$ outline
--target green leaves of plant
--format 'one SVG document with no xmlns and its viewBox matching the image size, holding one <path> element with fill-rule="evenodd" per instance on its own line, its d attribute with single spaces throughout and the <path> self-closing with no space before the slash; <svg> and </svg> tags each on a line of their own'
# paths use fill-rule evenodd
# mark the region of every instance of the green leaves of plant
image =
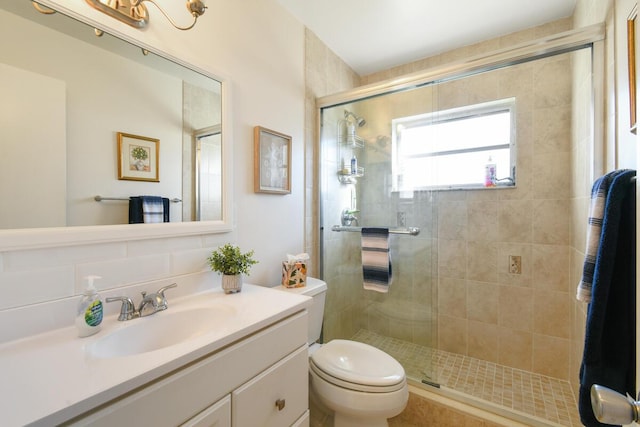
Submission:
<svg viewBox="0 0 640 427">
<path fill-rule="evenodd" d="M 244 274 L 249 275 L 250 267 L 258 263 L 259 262 L 253 259 L 254 251 L 252 250 L 243 254 L 238 246 L 235 246 L 227 243 L 212 252 L 210 257 L 207 260 L 212 270 L 227 275 Z"/>
</svg>

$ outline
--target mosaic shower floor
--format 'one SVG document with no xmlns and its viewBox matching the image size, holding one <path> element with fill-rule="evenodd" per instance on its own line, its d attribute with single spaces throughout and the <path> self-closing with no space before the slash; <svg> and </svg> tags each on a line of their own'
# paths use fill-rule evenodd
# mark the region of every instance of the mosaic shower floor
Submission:
<svg viewBox="0 0 640 427">
<path fill-rule="evenodd" d="M 547 421 L 552 425 L 575 427 L 581 426 L 575 398 L 569 382 L 457 354 L 447 352 L 380 335 L 366 330 L 361 330 L 351 339 L 372 345 L 386 352 L 398 360 L 403 365 L 408 377 L 419 380 L 426 379 L 437 383 L 445 387 L 494 404 Z"/>
</svg>

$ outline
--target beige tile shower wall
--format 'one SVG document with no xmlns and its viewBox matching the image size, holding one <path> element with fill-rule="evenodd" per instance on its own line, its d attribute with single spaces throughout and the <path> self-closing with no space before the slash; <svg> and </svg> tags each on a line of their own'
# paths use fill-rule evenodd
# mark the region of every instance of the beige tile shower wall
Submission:
<svg viewBox="0 0 640 427">
<path fill-rule="evenodd" d="M 571 230 L 571 240 L 570 244 L 571 258 L 570 283 L 577 284 L 581 277 L 586 237 L 586 225 L 590 195 L 591 182 L 604 171 L 590 169 L 592 155 L 606 151 L 602 145 L 609 146 L 615 144 L 616 103 L 615 98 L 616 89 L 614 80 L 615 70 L 614 43 L 613 0 L 577 0 L 573 20 L 573 28 L 579 28 L 604 21 L 607 29 L 605 43 L 605 81 L 594 81 L 593 84 L 606 88 L 604 92 L 605 113 L 603 117 L 597 117 L 595 125 L 605 129 L 603 141 L 596 141 L 592 149 L 589 141 L 589 136 L 578 131 L 585 128 L 586 113 L 575 108 L 573 109 L 572 146 Z M 574 299 L 572 299 L 572 332 L 570 368 L 571 374 L 569 380 L 577 397 L 579 382 L 578 374 L 582 357 L 587 305 Z M 572 72 L 574 105 L 582 105 L 580 100 L 590 96 L 590 90 L 592 70 L 590 62 L 586 62 L 584 58 L 577 58 L 574 62 Z"/>
<path fill-rule="evenodd" d="M 581 131 L 585 126 L 586 114 L 574 107 L 573 121 L 572 168 L 571 209 L 571 240 L 570 245 L 571 261 L 570 280 L 571 284 L 577 284 L 581 277 L 586 241 L 586 229 L 590 196 L 590 189 L 593 173 L 589 166 L 591 136 Z M 570 350 L 570 369 L 573 374 L 569 379 L 577 397 L 579 385 L 578 374 L 582 357 L 585 328 L 586 311 L 587 305 L 573 298 L 571 307 L 572 321 L 572 338 Z M 576 57 L 573 66 L 573 91 L 574 105 L 579 105 L 591 96 L 591 63 L 582 57 Z"/>
<path fill-rule="evenodd" d="M 523 342 L 525 351 L 502 351 L 502 359 L 514 366 L 554 365 L 544 361 L 558 350 L 568 353 L 568 362 L 563 361 L 559 374 L 575 382 L 580 361 L 584 330 L 585 307 L 573 300 L 574 285 L 579 277 L 584 248 L 584 229 L 581 225 L 586 219 L 591 176 L 586 164 L 592 154 L 585 140 L 589 136 L 572 134 L 570 151 L 559 153 L 563 163 L 571 160 L 570 172 L 566 199 L 556 199 L 526 194 L 533 191 L 532 175 L 519 176 L 519 189 L 513 192 L 513 198 L 496 203 L 497 192 L 468 193 L 465 200 L 469 239 L 473 242 L 490 242 L 497 237 L 508 240 L 484 252 L 482 243 L 473 243 L 463 252 L 453 252 L 471 273 L 472 277 L 486 275 L 483 264 L 472 254 L 480 253 L 492 262 L 497 261 L 497 282 L 446 277 L 440 279 L 440 305 L 450 305 L 450 328 L 465 331 L 458 343 L 452 339 L 452 345 L 458 345 L 485 358 L 500 358 L 500 344 Z M 307 29 L 306 57 L 307 100 L 306 107 L 306 248 L 312 255 L 314 270 L 317 275 L 318 243 L 318 200 L 313 199 L 313 188 L 318 185 L 316 170 L 319 154 L 313 142 L 318 140 L 317 121 L 314 97 L 357 86 L 359 77 L 343 64 Z M 361 78 L 360 84 L 369 84 L 468 57 L 476 54 L 570 29 L 572 22 L 566 19 L 425 59 Z M 564 244 L 550 243 L 534 243 L 532 208 L 543 211 L 545 205 L 550 205 L 560 213 L 569 213 L 569 241 Z M 612 0 L 578 0 L 573 24 L 575 28 L 604 21 Z M 543 333 L 551 325 L 540 311 L 534 313 L 534 307 L 541 308 L 549 300 L 553 303 L 550 312 L 562 311 L 554 296 L 561 296 L 559 305 L 568 304 L 569 318 L 557 320 L 569 326 L 568 337 L 565 327 L 556 335 Z M 585 80 L 590 74 L 586 64 L 576 61 L 573 65 L 574 78 L 572 92 L 576 106 L 588 84 Z M 523 273 L 519 276 L 504 273 L 505 257 L 517 252 L 523 257 Z M 482 310 L 473 298 L 479 289 L 487 292 L 479 292 L 491 307 L 497 307 L 497 325 L 513 325 L 512 329 L 501 329 L 495 326 L 496 309 Z M 583 128 L 584 112 L 571 109 L 571 130 Z M 348 313 L 338 310 L 332 322 L 338 330 L 342 322 L 355 323 Z M 535 239 L 552 239 L 555 235 L 536 227 Z M 534 156 L 521 158 L 521 169 L 533 169 Z M 554 272 L 558 264 L 570 263 L 571 268 L 556 276 Z M 446 254 L 456 243 L 455 239 L 439 249 Z M 545 277 L 551 278 L 534 289 L 532 283 Z M 468 301 L 475 306 L 468 311 L 472 319 L 466 318 Z M 538 165 L 545 164 L 543 153 L 537 157 Z M 613 59 L 608 57 L 607 69 L 612 69 Z M 530 243 L 517 241 L 519 235 L 523 240 L 531 239 Z M 483 287 L 478 287 L 486 283 L 499 283 Z M 566 225 L 554 224 L 564 230 Z M 472 259 L 467 267 L 470 252 Z"/>
<path fill-rule="evenodd" d="M 439 285 L 438 289 L 439 331 L 438 344 L 441 349 L 567 380 L 569 373 L 571 327 L 570 250 L 570 156 L 571 102 L 570 55 L 562 55 L 475 77 L 467 82 L 453 82 L 441 92 L 439 108 L 443 109 L 486 100 L 514 96 L 517 100 L 517 189 L 508 189 L 439 193 L 437 209 L 438 217 Z M 521 257 L 522 273 L 510 274 L 509 256 Z"/>
<path fill-rule="evenodd" d="M 337 172 L 345 154 L 345 148 L 337 144 L 338 124 L 343 117 L 343 108 L 352 109 L 349 105 L 325 110 L 322 119 L 321 159 L 323 159 L 321 167 L 321 180 L 323 212 L 322 223 L 324 229 L 323 242 L 324 265 L 323 278 L 328 286 L 324 320 L 323 337 L 325 341 L 336 338 L 348 338 L 354 335 L 363 319 L 360 287 L 355 285 L 360 282 L 360 239 L 358 233 L 331 232 L 331 226 L 342 223 L 340 217 L 342 210 L 351 206 L 353 186 L 341 184 L 337 178 Z"/>
<path fill-rule="evenodd" d="M 437 217 L 438 306 L 439 316 L 438 344 L 440 348 L 563 379 L 570 378 L 573 290 L 570 281 L 571 143 L 572 101 L 571 57 L 563 55 L 501 71 L 481 75 L 442 86 L 437 92 L 437 108 L 442 109 L 509 96 L 529 99 L 531 108 L 518 108 L 518 189 L 487 191 L 441 192 L 433 200 Z M 470 56 L 470 52 L 478 53 L 569 29 L 571 21 L 564 20 L 445 54 L 362 79 L 367 83 Z M 521 256 L 523 272 L 518 275 L 509 273 L 509 255 Z"/>
<path fill-rule="evenodd" d="M 326 223 L 339 223 L 339 213 L 343 204 L 342 200 L 349 196 L 345 193 L 346 187 L 339 184 L 335 174 L 337 163 L 323 164 L 324 171 L 321 178 L 319 161 L 321 147 L 319 143 L 320 131 L 318 127 L 319 120 L 316 104 L 316 98 L 357 87 L 360 83 L 360 77 L 324 44 L 314 33 L 305 29 L 305 81 L 306 87 L 305 104 L 305 250 L 311 257 L 310 274 L 319 278 L 320 265 L 319 240 L 320 201 L 319 196 L 320 180 L 324 179 L 331 187 L 326 193 L 323 203 L 334 207 L 326 210 L 333 213 L 336 218 L 327 218 Z M 353 272 L 341 268 L 324 276 L 329 286 L 327 296 L 325 320 L 325 333 L 336 329 L 338 335 L 352 335 L 355 331 L 355 323 L 359 319 L 352 314 L 354 304 L 358 304 L 357 297 L 350 292 L 348 287 L 339 286 L 337 278 L 348 282 Z M 358 265 L 355 261 L 348 262 L 353 255 L 349 241 L 343 242 L 339 239 L 350 238 L 336 233 L 326 243 L 326 253 L 331 256 L 333 265 L 337 265 L 335 260 L 344 259 L 350 265 Z M 327 126 L 335 126 L 338 117 L 326 117 Z M 337 159 L 336 153 L 323 153 L 322 158 Z M 330 150 L 332 145 L 323 144 L 323 149 Z M 330 135 L 336 134 L 328 129 Z"/>
</svg>

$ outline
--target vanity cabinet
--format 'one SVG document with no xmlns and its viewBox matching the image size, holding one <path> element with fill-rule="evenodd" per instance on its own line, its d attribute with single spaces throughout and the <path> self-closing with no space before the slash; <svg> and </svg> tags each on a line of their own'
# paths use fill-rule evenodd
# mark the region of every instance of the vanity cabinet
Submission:
<svg viewBox="0 0 640 427">
<path fill-rule="evenodd" d="M 234 427 L 279 426 L 291 426 L 306 411 L 308 404 L 308 394 L 300 392 L 308 388 L 308 350 L 305 346 L 300 348 L 290 355 L 232 392 L 231 410 Z"/>
<path fill-rule="evenodd" d="M 216 352 L 206 355 L 167 375 L 141 387 L 67 423 L 73 426 L 108 426 L 125 425 L 246 427 L 267 426 L 279 427 L 308 426 L 308 385 L 307 314 L 306 309 L 275 323 Z"/>
<path fill-rule="evenodd" d="M 180 427 L 227 427 L 231 426 L 231 400 L 230 396 L 225 396 L 224 398 L 204 410 L 199 414 L 181 425 Z"/>
</svg>

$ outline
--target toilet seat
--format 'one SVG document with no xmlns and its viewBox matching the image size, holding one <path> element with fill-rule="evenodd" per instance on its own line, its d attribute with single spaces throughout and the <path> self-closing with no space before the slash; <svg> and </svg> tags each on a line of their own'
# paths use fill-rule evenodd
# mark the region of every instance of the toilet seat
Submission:
<svg viewBox="0 0 640 427">
<path fill-rule="evenodd" d="M 318 368 L 311 359 L 309 364 L 311 372 L 327 383 L 340 388 L 357 392 L 378 393 L 391 393 L 400 390 L 405 386 L 406 382 L 402 381 L 394 385 L 386 386 L 373 386 L 349 382 L 330 375 Z"/>
<path fill-rule="evenodd" d="M 380 393 L 385 393 L 399 390 L 405 386 L 406 382 L 404 369 L 395 359 L 386 353 L 372 346 L 363 343 L 345 340 L 332 340 L 313 353 L 310 358 L 310 367 L 320 378 L 337 386 L 357 391 Z"/>
</svg>

